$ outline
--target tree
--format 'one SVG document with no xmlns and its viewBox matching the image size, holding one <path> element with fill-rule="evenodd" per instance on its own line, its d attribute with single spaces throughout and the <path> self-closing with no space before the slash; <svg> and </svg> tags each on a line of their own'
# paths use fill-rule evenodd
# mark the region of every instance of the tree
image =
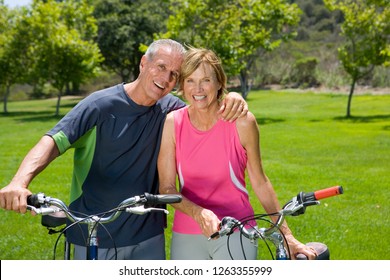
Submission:
<svg viewBox="0 0 390 280">
<path fill-rule="evenodd" d="M 3 99 L 3 107 L 4 113 L 8 113 L 8 109 L 7 107 L 11 86 L 17 83 L 21 83 L 25 81 L 27 76 L 26 74 L 31 65 L 30 66 L 30 61 L 27 56 L 29 47 L 29 43 L 26 39 L 25 32 L 22 31 L 23 20 L 27 12 L 25 8 L 10 10 L 0 2 L 0 85 L 5 86 L 5 91 Z"/>
<path fill-rule="evenodd" d="M 136 78 L 139 73 L 139 64 L 143 53 L 140 47 L 143 44 L 149 45 L 153 40 L 153 34 L 161 32 L 165 29 L 164 21 L 168 13 L 168 1 L 120 0 L 100 0 L 95 3 L 95 10 L 94 15 L 98 23 L 98 36 L 97 41 L 100 49 L 105 59 L 104 65 L 116 73 L 121 76 L 123 82 Z"/>
<path fill-rule="evenodd" d="M 339 58 L 345 70 L 351 77 L 351 85 L 347 104 L 346 117 L 351 117 L 351 104 L 355 86 L 358 81 L 372 72 L 375 66 L 383 65 L 390 66 L 390 7 L 387 0 L 324 0 L 327 7 L 331 10 L 339 10 L 343 13 L 345 20 L 342 24 L 342 34 L 345 38 L 345 42 L 338 50 Z"/>
<path fill-rule="evenodd" d="M 31 13 L 27 20 L 27 24 L 31 33 L 30 40 L 35 59 L 35 64 L 34 71 L 30 72 L 30 77 L 36 77 L 50 82 L 58 91 L 58 96 L 56 110 L 56 115 L 59 114 L 60 101 L 64 91 L 65 86 L 71 82 L 79 84 L 89 77 L 95 76 L 102 58 L 97 44 L 92 41 L 93 35 L 93 24 L 92 9 L 88 8 L 88 4 L 86 0 L 76 1 L 67 1 L 60 3 L 50 0 L 44 2 L 40 1 L 34 1 Z M 73 17 L 73 21 L 69 19 L 69 9 L 77 8 L 79 13 L 83 11 L 80 17 Z M 89 26 L 88 32 L 84 29 L 80 31 L 77 27 L 78 23 L 83 18 L 85 22 L 85 26 Z"/>
<path fill-rule="evenodd" d="M 265 1 L 255 0 L 243 0 L 239 1 L 229 0 L 171 0 L 171 8 L 172 14 L 168 20 L 167 26 L 168 32 L 160 36 L 175 38 L 191 45 L 205 47 L 212 49 L 221 57 L 226 71 L 229 76 L 239 76 L 243 97 L 246 98 L 250 90 L 249 79 L 249 72 L 254 61 L 263 51 L 270 51 L 279 46 L 282 41 L 289 38 L 295 34 L 293 29 L 299 21 L 300 10 L 296 4 L 289 4 L 283 0 L 269 0 Z"/>
</svg>

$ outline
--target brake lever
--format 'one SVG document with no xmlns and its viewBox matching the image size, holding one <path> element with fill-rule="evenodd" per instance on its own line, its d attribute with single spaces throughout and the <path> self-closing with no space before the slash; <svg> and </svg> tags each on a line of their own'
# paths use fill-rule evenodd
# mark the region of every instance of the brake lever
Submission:
<svg viewBox="0 0 390 280">
<path fill-rule="evenodd" d="M 37 214 L 46 215 L 58 212 L 61 210 L 56 208 L 50 207 L 44 207 L 42 206 L 38 208 L 30 205 L 27 205 L 27 210 L 35 212 Z"/>
<path fill-rule="evenodd" d="M 141 215 L 152 212 L 164 212 L 165 214 L 169 214 L 169 211 L 165 209 L 159 208 L 151 208 L 153 207 L 146 208 L 143 206 L 137 206 L 135 207 L 127 207 L 125 210 L 126 212 L 134 214 Z"/>
</svg>

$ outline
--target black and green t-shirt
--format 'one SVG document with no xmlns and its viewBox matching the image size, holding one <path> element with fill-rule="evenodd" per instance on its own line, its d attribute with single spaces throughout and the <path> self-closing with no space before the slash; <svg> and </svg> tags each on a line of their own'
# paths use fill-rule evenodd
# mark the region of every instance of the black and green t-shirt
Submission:
<svg viewBox="0 0 390 280">
<path fill-rule="evenodd" d="M 124 91 L 123 83 L 109 88 L 95 92 L 81 101 L 53 128 L 46 134 L 53 138 L 57 145 L 61 154 L 70 148 L 74 148 L 74 168 L 71 188 L 70 209 L 76 211 L 88 214 L 97 214 L 113 208 L 126 198 L 147 192 L 152 193 L 158 193 L 157 160 L 164 121 L 167 113 L 171 111 L 185 106 L 184 102 L 170 94 L 161 99 L 153 106 L 148 107 L 138 105 L 131 100 Z M 109 224 L 105 224 L 106 230 L 101 225 L 98 231 L 99 247 L 110 248 L 115 246 L 119 247 L 133 245 L 162 233 L 165 221 L 162 213 L 155 213 L 144 215 L 138 215 L 122 213 L 118 219 Z M 72 244 L 85 245 L 87 234 L 86 227 L 83 227 L 84 234 L 80 232 L 80 227 L 76 225 L 67 231 L 67 238 Z M 109 235 L 115 237 L 114 242 Z"/>
</svg>

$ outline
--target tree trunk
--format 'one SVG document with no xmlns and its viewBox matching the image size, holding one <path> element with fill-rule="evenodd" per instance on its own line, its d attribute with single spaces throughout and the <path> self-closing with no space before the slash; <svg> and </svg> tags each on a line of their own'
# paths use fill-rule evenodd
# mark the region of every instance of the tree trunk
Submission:
<svg viewBox="0 0 390 280">
<path fill-rule="evenodd" d="M 248 76 L 246 72 L 245 71 L 241 71 L 239 76 L 240 82 L 241 92 L 244 99 L 245 101 L 249 93 Z"/>
<path fill-rule="evenodd" d="M 7 102 L 8 104 L 8 99 L 10 92 L 10 87 L 8 84 L 6 87 L 6 91 L 4 96 L 3 103 L 4 113 L 8 113 Z"/>
<path fill-rule="evenodd" d="M 352 97 L 353 95 L 356 82 L 356 80 L 357 79 L 353 78 L 349 94 L 348 98 L 348 102 L 347 107 L 346 117 L 349 118 L 351 117 L 351 105 Z"/>
<path fill-rule="evenodd" d="M 58 96 L 57 100 L 56 111 L 55 116 L 59 116 L 60 102 L 61 102 L 62 90 L 60 90 Z"/>
</svg>

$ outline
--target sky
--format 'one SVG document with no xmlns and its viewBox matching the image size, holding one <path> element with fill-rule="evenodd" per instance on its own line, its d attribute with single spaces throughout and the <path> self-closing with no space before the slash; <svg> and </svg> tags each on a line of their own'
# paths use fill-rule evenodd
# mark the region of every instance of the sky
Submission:
<svg viewBox="0 0 390 280">
<path fill-rule="evenodd" d="M 17 6 L 21 6 L 29 4 L 33 1 L 31 0 L 4 0 L 4 2 L 7 6 L 12 8 Z"/>
</svg>

